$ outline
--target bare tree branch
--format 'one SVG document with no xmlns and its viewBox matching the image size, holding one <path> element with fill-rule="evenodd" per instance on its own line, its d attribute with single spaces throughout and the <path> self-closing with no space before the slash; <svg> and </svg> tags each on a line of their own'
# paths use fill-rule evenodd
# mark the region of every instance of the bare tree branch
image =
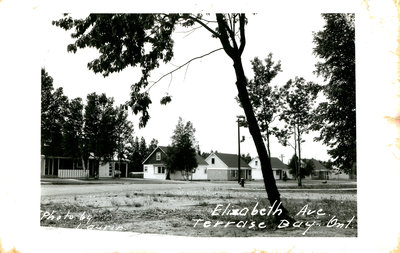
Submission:
<svg viewBox="0 0 400 253">
<path fill-rule="evenodd" d="M 190 16 L 189 18 L 198 23 L 208 30 L 210 32 L 216 37 L 218 38 L 221 35 L 219 34 L 214 30 L 209 27 L 209 26 L 199 19 L 195 17 Z"/>
<path fill-rule="evenodd" d="M 234 56 L 233 51 L 234 48 L 230 45 L 228 34 L 226 21 L 225 20 L 222 14 L 216 14 L 220 36 L 219 38 L 223 46 L 224 50 L 228 55 L 229 57 L 233 59 Z"/>
<path fill-rule="evenodd" d="M 164 78 L 169 75 L 170 75 L 183 67 L 189 64 L 193 61 L 204 57 L 209 55 L 213 53 L 223 49 L 224 48 L 220 48 L 213 50 L 203 55 L 196 57 L 195 57 L 191 59 L 185 63 L 179 66 L 173 70 L 163 75 L 148 88 L 147 91 L 149 91 L 153 86 L 159 82 Z"/>
</svg>

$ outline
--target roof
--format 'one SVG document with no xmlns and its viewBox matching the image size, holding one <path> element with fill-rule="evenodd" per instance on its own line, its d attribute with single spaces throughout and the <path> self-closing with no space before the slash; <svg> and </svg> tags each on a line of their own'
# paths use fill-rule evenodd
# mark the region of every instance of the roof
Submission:
<svg viewBox="0 0 400 253">
<path fill-rule="evenodd" d="M 143 164 L 146 163 L 146 162 L 158 148 L 159 149 L 164 153 L 167 154 L 169 147 L 167 146 L 158 146 L 158 147 L 154 149 L 150 155 L 144 160 Z M 196 158 L 198 165 L 208 165 L 208 164 L 200 155 L 196 153 Z"/>
<path fill-rule="evenodd" d="M 271 166 L 272 168 L 281 169 L 286 169 L 288 168 L 287 165 L 282 162 L 279 158 L 275 157 L 271 157 Z M 255 157 L 252 161 L 256 159 L 259 159 L 259 157 Z"/>
<path fill-rule="evenodd" d="M 328 169 L 317 160 L 313 158 L 311 159 L 301 159 L 305 161 L 309 161 L 311 160 L 313 162 L 314 168 L 313 170 L 316 171 L 329 171 L 329 169 Z"/>
<path fill-rule="evenodd" d="M 287 167 L 288 166 L 284 164 L 280 159 L 275 157 L 271 157 L 271 167 L 274 168 L 286 169 Z"/>
<path fill-rule="evenodd" d="M 196 158 L 198 165 L 208 165 L 208 164 L 203 157 L 196 153 Z"/>
<path fill-rule="evenodd" d="M 219 153 L 214 153 L 217 157 L 221 159 L 228 167 L 235 167 L 235 169 L 238 165 L 238 155 L 236 154 L 231 154 L 221 153 L 217 152 Z M 250 167 L 241 157 L 240 162 L 240 166 L 243 167 L 247 167 L 251 168 Z"/>
</svg>

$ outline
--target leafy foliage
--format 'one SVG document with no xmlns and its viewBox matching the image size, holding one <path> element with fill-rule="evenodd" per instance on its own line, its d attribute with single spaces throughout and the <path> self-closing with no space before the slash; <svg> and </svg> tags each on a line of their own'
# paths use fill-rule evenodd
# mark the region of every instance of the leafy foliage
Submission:
<svg viewBox="0 0 400 253">
<path fill-rule="evenodd" d="M 279 141 L 285 146 L 289 144 L 289 138 L 294 135 L 295 139 L 294 143 L 295 155 L 301 162 L 301 145 L 304 141 L 301 137 L 309 132 L 312 121 L 312 108 L 319 91 L 319 87 L 312 82 L 306 82 L 304 78 L 296 77 L 294 80 L 290 79 L 284 86 L 279 89 L 279 93 L 281 110 L 280 119 L 286 123 L 281 130 L 275 129 L 276 135 Z M 298 185 L 301 186 L 301 177 L 298 177 Z M 300 174 L 303 172 L 300 167 Z"/>
<path fill-rule="evenodd" d="M 314 165 L 312 161 L 307 159 L 303 159 L 301 163 L 299 164 L 301 173 L 300 171 L 301 178 L 305 178 L 305 176 L 310 176 L 314 168 Z M 299 159 L 297 156 L 297 155 L 294 154 L 290 160 L 288 166 L 290 170 L 289 172 L 296 178 L 298 177 L 297 172 L 297 167 Z"/>
<path fill-rule="evenodd" d="M 142 172 L 143 170 L 143 162 L 151 153 L 158 145 L 158 141 L 154 139 L 153 138 L 148 146 L 147 146 L 145 138 L 143 137 L 140 138 L 140 142 L 138 137 L 133 138 L 135 139 L 131 138 L 129 141 L 128 153 L 129 153 L 128 159 L 129 159 L 131 167 L 132 167 L 133 171 L 138 172 Z"/>
<path fill-rule="evenodd" d="M 246 35 L 245 30 L 247 19 L 245 14 L 231 13 L 229 14 L 215 14 L 215 21 L 209 21 L 201 15 L 189 14 L 124 14 L 90 15 L 85 19 L 73 19 L 68 15 L 57 21 L 53 21 L 53 24 L 67 30 L 75 30 L 72 35 L 76 42 L 68 46 L 68 50 L 74 52 L 79 48 L 92 47 L 97 48 L 100 56 L 88 64 L 88 67 L 97 73 L 102 73 L 105 77 L 110 73 L 120 71 L 129 66 L 139 67 L 142 71 L 141 79 L 131 86 L 131 96 L 129 104 L 135 114 L 141 112 L 139 127 L 144 127 L 150 117 L 148 110 L 151 101 L 149 95 L 149 74 L 162 63 L 170 62 L 173 55 L 173 41 L 171 36 L 176 26 L 190 27 L 197 24 L 210 32 L 213 38 L 219 39 L 223 49 L 233 62 L 236 78 L 236 86 L 238 90 L 238 96 L 248 122 L 250 135 L 251 134 L 259 156 L 264 177 L 264 183 L 270 202 L 280 201 L 280 197 L 268 158 L 269 156 L 266 150 L 258 124 L 246 89 L 247 81 L 241 61 L 241 57 L 246 45 Z M 283 216 L 289 219 L 285 210 Z"/>
<path fill-rule="evenodd" d="M 76 39 L 74 43 L 67 46 L 69 52 L 75 52 L 79 49 L 89 47 L 93 47 L 99 50 L 100 56 L 88 63 L 87 67 L 95 73 L 100 73 L 105 77 L 112 73 L 121 71 L 127 67 L 139 67 L 142 72 L 142 77 L 138 82 L 132 85 L 131 97 L 130 104 L 135 114 L 142 112 L 140 120 L 140 126 L 144 127 L 150 117 L 147 110 L 151 102 L 148 92 L 142 92 L 149 84 L 149 77 L 152 70 L 159 67 L 161 62 L 166 63 L 172 59 L 174 42 L 171 36 L 177 24 L 185 27 L 192 26 L 196 17 L 186 14 L 91 14 L 84 19 L 73 19 L 70 15 L 66 14 L 63 18 L 53 22 L 53 24 L 66 30 L 74 30 L 70 37 Z"/>
<path fill-rule="evenodd" d="M 65 109 L 67 106 L 68 101 L 67 97 L 63 93 L 63 89 L 61 88 L 54 90 L 53 83 L 53 78 L 47 73 L 45 69 L 41 69 L 41 95 L 42 99 L 41 104 L 41 148 L 42 154 L 47 155 L 64 155 L 63 144 L 63 133 L 62 131 L 66 113 Z"/>
<path fill-rule="evenodd" d="M 245 154 L 241 154 L 241 158 L 248 164 L 251 162 L 252 158 L 248 152 L 245 156 Z"/>
<path fill-rule="evenodd" d="M 133 133 L 133 127 L 132 123 L 128 119 L 128 113 L 124 105 L 122 105 L 116 108 L 116 123 L 115 127 L 116 143 L 116 151 L 118 160 L 126 159 L 128 156 L 128 149 L 129 141 L 132 137 Z"/>
<path fill-rule="evenodd" d="M 69 102 L 67 107 L 65 121 L 63 125 L 64 137 L 64 144 L 63 146 L 65 151 L 65 155 L 69 157 L 78 158 L 84 157 L 87 158 L 88 154 L 85 148 L 83 126 L 84 126 L 83 111 L 84 106 L 81 98 L 76 98 Z"/>
<path fill-rule="evenodd" d="M 355 92 L 355 14 L 323 14 L 326 23 L 323 30 L 313 34 L 315 43 L 314 54 L 321 59 L 316 65 L 316 74 L 323 77 L 327 83 L 326 85 L 321 87 L 328 101 L 320 104 L 316 110 L 314 120 L 313 129 L 321 131 L 321 135 L 317 139 L 331 148 L 328 152 L 334 160 L 334 164 L 349 173 L 355 167 L 356 161 L 356 106 L 355 101 L 356 97 Z"/>
<path fill-rule="evenodd" d="M 274 130 L 271 126 L 272 122 L 274 121 L 279 109 L 279 98 L 277 88 L 273 88 L 270 84 L 272 80 L 281 70 L 281 66 L 280 62 L 276 63 L 272 60 L 272 54 L 270 53 L 267 58 L 264 59 L 265 65 L 263 63 L 257 56 L 251 62 L 254 74 L 254 78 L 248 82 L 247 89 L 249 96 L 259 127 L 265 138 L 267 147 L 268 154 L 270 157 L 270 143 L 269 139 L 271 134 L 274 134 Z"/>
<path fill-rule="evenodd" d="M 180 117 L 178 123 L 171 138 L 172 142 L 167 151 L 166 167 L 167 169 L 167 178 L 170 172 L 181 171 L 182 175 L 187 179 L 197 167 L 198 165 L 196 157 L 197 152 L 195 146 L 196 146 L 195 133 L 195 129 L 189 120 L 186 124 Z"/>
<path fill-rule="evenodd" d="M 96 160 L 102 160 L 105 162 L 111 160 L 117 147 L 117 136 L 116 129 L 117 121 L 116 119 L 117 113 L 113 106 L 114 102 L 112 98 L 107 98 L 106 94 L 97 95 L 96 93 L 87 94 L 87 104 L 85 107 L 85 111 L 84 115 L 85 123 L 84 129 L 85 133 L 85 141 L 89 150 L 93 153 Z"/>
</svg>

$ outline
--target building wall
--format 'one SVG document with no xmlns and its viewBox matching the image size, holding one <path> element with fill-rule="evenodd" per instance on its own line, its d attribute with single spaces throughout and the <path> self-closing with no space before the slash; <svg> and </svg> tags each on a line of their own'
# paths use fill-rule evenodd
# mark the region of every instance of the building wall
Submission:
<svg viewBox="0 0 400 253">
<path fill-rule="evenodd" d="M 263 179 L 262 171 L 261 170 L 261 166 L 259 158 L 254 158 L 249 164 L 249 165 L 252 169 L 252 179 L 257 180 Z M 274 177 L 277 180 L 279 180 L 283 178 L 283 172 L 285 171 L 288 179 L 294 179 L 294 176 L 291 175 L 289 171 L 289 169 L 277 168 L 272 168 Z M 276 171 L 280 171 L 278 176 Z"/>
<path fill-rule="evenodd" d="M 223 168 L 227 169 L 228 168 L 226 164 L 222 162 L 223 161 L 214 154 L 212 154 L 205 159 L 205 160 L 208 164 L 208 168 L 210 169 L 215 168 L 221 169 Z M 212 158 L 214 158 L 214 164 L 212 164 Z"/>
<path fill-rule="evenodd" d="M 199 165 L 196 169 L 195 173 L 192 174 L 192 180 L 207 180 L 208 178 L 208 166 L 206 165 Z"/>
<path fill-rule="evenodd" d="M 211 180 L 229 180 L 228 174 L 228 170 L 226 169 L 219 169 L 213 168 L 209 168 L 207 169 L 208 179 Z"/>
<path fill-rule="evenodd" d="M 45 156 L 43 155 L 41 155 L 41 176 L 44 176 L 45 174 Z"/>
<path fill-rule="evenodd" d="M 114 175 L 114 171 L 113 171 L 114 169 L 112 165 L 111 167 L 111 174 L 110 171 L 110 163 L 106 163 L 104 164 L 100 162 L 99 167 L 99 177 L 102 178 L 109 178 L 113 176 Z"/>
<path fill-rule="evenodd" d="M 339 174 L 338 174 L 333 173 L 329 174 L 329 179 L 336 180 L 349 180 L 350 178 L 351 177 L 347 174 L 343 173 Z"/>
<path fill-rule="evenodd" d="M 252 179 L 257 180 L 263 179 L 263 175 L 262 174 L 260 162 L 259 158 L 254 158 L 256 159 L 252 159 L 252 160 L 249 164 L 249 165 L 252 169 Z"/>
<path fill-rule="evenodd" d="M 144 178 L 153 179 L 165 179 L 166 177 L 166 173 L 162 173 L 158 173 L 158 168 L 156 167 L 162 167 L 162 166 L 166 167 L 162 164 L 151 165 L 149 164 L 145 164 L 144 167 L 144 171 L 143 176 Z M 166 172 L 166 170 L 164 171 Z"/>
</svg>

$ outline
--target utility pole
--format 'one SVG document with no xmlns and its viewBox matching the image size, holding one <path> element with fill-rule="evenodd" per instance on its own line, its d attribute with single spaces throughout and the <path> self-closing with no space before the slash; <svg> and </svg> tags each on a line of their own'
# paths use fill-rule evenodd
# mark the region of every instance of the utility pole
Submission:
<svg viewBox="0 0 400 253">
<path fill-rule="evenodd" d="M 241 143 L 240 136 L 240 126 L 241 120 L 243 120 L 246 118 L 242 115 L 238 115 L 240 116 L 237 116 L 238 130 L 238 181 L 239 185 L 241 182 L 240 171 L 241 173 L 240 164 L 241 159 L 240 148 L 240 141 Z"/>
</svg>

